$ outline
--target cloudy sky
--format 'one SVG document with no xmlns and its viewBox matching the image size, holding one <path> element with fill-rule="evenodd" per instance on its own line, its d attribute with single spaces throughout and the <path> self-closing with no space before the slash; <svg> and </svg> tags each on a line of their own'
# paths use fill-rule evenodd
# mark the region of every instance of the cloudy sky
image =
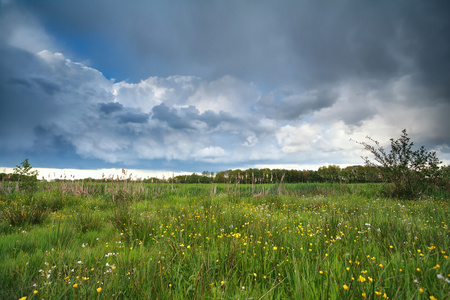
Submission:
<svg viewBox="0 0 450 300">
<path fill-rule="evenodd" d="M 450 164 L 450 2 L 446 1 L 118 1 L 28 1 L 0 0 L 0 166 L 13 167 L 27 157 L 36 167 L 82 169 L 119 168 L 197 172 L 256 167 L 278 167 L 310 169 L 329 164 L 362 164 L 362 148 L 349 139 L 364 141 L 366 134 L 386 144 L 406 129 L 416 144 L 438 152 L 438 158 Z"/>
</svg>

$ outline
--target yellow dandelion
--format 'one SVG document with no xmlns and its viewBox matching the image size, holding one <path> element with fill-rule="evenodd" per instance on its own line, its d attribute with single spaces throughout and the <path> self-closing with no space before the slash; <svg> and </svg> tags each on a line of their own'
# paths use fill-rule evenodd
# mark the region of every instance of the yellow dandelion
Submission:
<svg viewBox="0 0 450 300">
<path fill-rule="evenodd" d="M 382 292 L 376 291 L 375 290 L 375 294 L 378 296 L 381 296 L 382 294 Z"/>
<path fill-rule="evenodd" d="M 318 272 L 321 274 L 323 274 L 323 271 L 321 270 Z"/>
<path fill-rule="evenodd" d="M 385 292 L 383 295 L 383 298 L 388 299 L 389 298 L 386 294 Z"/>
<path fill-rule="evenodd" d="M 78 284 L 76 282 L 73 286 L 73 288 L 77 288 L 78 286 Z"/>
<path fill-rule="evenodd" d="M 422 270 L 419 268 L 417 268 L 416 271 L 419 272 Z"/>
<path fill-rule="evenodd" d="M 433 296 L 430 296 L 429 299 L 432 300 L 436 300 L 438 299 Z"/>
<path fill-rule="evenodd" d="M 257 274 L 255 273 L 253 273 L 254 277 L 257 277 Z"/>
<path fill-rule="evenodd" d="M 363 292 L 362 295 L 363 298 L 367 298 L 365 297 L 367 296 L 365 292 Z"/>
<path fill-rule="evenodd" d="M 366 278 L 360 275 L 359 276 L 357 280 L 359 282 L 365 282 L 366 280 Z"/>
<path fill-rule="evenodd" d="M 25 296 L 21 298 L 18 299 L 21 300 L 26 300 L 27 298 L 27 296 Z"/>
<path fill-rule="evenodd" d="M 275 245 L 273 248 L 274 252 L 275 251 L 278 249 Z"/>
<path fill-rule="evenodd" d="M 102 288 L 100 287 L 95 290 L 99 293 L 102 291 Z"/>
<path fill-rule="evenodd" d="M 420 293 L 424 293 L 424 289 L 422 288 L 420 288 L 419 291 Z"/>
<path fill-rule="evenodd" d="M 433 267 L 433 269 L 437 269 L 441 266 L 438 264 L 437 265 Z"/>
<path fill-rule="evenodd" d="M 379 264 L 379 267 L 382 268 L 383 268 L 383 264 Z"/>
<path fill-rule="evenodd" d="M 344 284 L 343 286 L 344 290 L 348 290 L 349 287 L 348 286 Z"/>
<path fill-rule="evenodd" d="M 35 290 L 34 289 L 33 294 L 37 294 L 38 292 L 39 291 Z"/>
</svg>

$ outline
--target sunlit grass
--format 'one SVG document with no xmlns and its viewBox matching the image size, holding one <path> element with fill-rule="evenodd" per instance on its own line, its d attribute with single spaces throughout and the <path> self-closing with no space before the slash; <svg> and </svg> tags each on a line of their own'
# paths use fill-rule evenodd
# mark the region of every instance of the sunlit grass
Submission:
<svg viewBox="0 0 450 300">
<path fill-rule="evenodd" d="M 279 186 L 251 187 L 231 187 L 223 185 L 211 192 L 211 186 L 193 185 L 104 188 L 103 193 L 74 195 L 49 192 L 36 198 L 52 211 L 41 223 L 8 224 L 8 219 L 2 219 L 0 237 L 0 299 L 17 299 L 26 296 L 30 299 L 86 298 L 91 299 L 146 299 L 150 298 L 171 299 L 199 298 L 204 299 L 254 298 L 273 299 L 351 299 L 372 298 L 377 299 L 450 298 L 449 226 L 449 200 L 433 199 L 417 201 L 402 201 L 379 198 L 377 192 L 363 191 L 364 186 L 342 187 L 284 185 L 281 194 Z M 0 199 L 2 212 L 13 204 L 34 205 L 32 200 L 13 196 L 4 196 Z"/>
</svg>

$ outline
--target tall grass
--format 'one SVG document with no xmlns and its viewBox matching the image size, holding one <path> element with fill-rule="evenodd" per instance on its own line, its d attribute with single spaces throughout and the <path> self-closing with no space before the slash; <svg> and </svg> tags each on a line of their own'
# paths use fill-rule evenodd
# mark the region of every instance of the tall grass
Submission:
<svg viewBox="0 0 450 300">
<path fill-rule="evenodd" d="M 275 299 L 359 299 L 364 297 L 372 299 L 427 299 L 431 296 L 441 299 L 450 298 L 449 225 L 449 199 L 426 199 L 419 201 L 400 201 L 381 197 L 379 185 L 286 184 L 276 185 L 152 185 L 121 183 L 115 185 L 93 184 L 70 190 L 55 186 L 30 198 L 15 196 L 1 196 L 2 214 L 19 199 L 26 205 L 40 204 L 48 210 L 48 217 L 37 223 L 10 224 L 4 217 L 0 224 L 0 299 L 28 298 L 73 299 L 85 298 L 92 299 L 228 299 L 232 298 Z"/>
</svg>

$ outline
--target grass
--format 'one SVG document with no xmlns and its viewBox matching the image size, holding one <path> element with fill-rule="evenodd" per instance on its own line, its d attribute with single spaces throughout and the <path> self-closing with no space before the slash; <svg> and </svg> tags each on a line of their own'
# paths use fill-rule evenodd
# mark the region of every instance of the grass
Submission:
<svg viewBox="0 0 450 300">
<path fill-rule="evenodd" d="M 286 184 L 282 185 L 182 185 L 128 183 L 110 184 L 76 187 L 51 185 L 34 195 L 9 194 L 1 196 L 0 251 L 0 299 L 17 299 L 26 296 L 30 299 L 233 299 L 411 299 L 450 298 L 449 223 L 449 199 L 430 198 L 417 201 L 401 201 L 381 197 L 380 187 L 376 185 Z M 37 206 L 48 214 L 37 222 L 26 221 L 16 222 L 8 216 L 8 211 L 16 207 L 31 211 Z"/>
</svg>

